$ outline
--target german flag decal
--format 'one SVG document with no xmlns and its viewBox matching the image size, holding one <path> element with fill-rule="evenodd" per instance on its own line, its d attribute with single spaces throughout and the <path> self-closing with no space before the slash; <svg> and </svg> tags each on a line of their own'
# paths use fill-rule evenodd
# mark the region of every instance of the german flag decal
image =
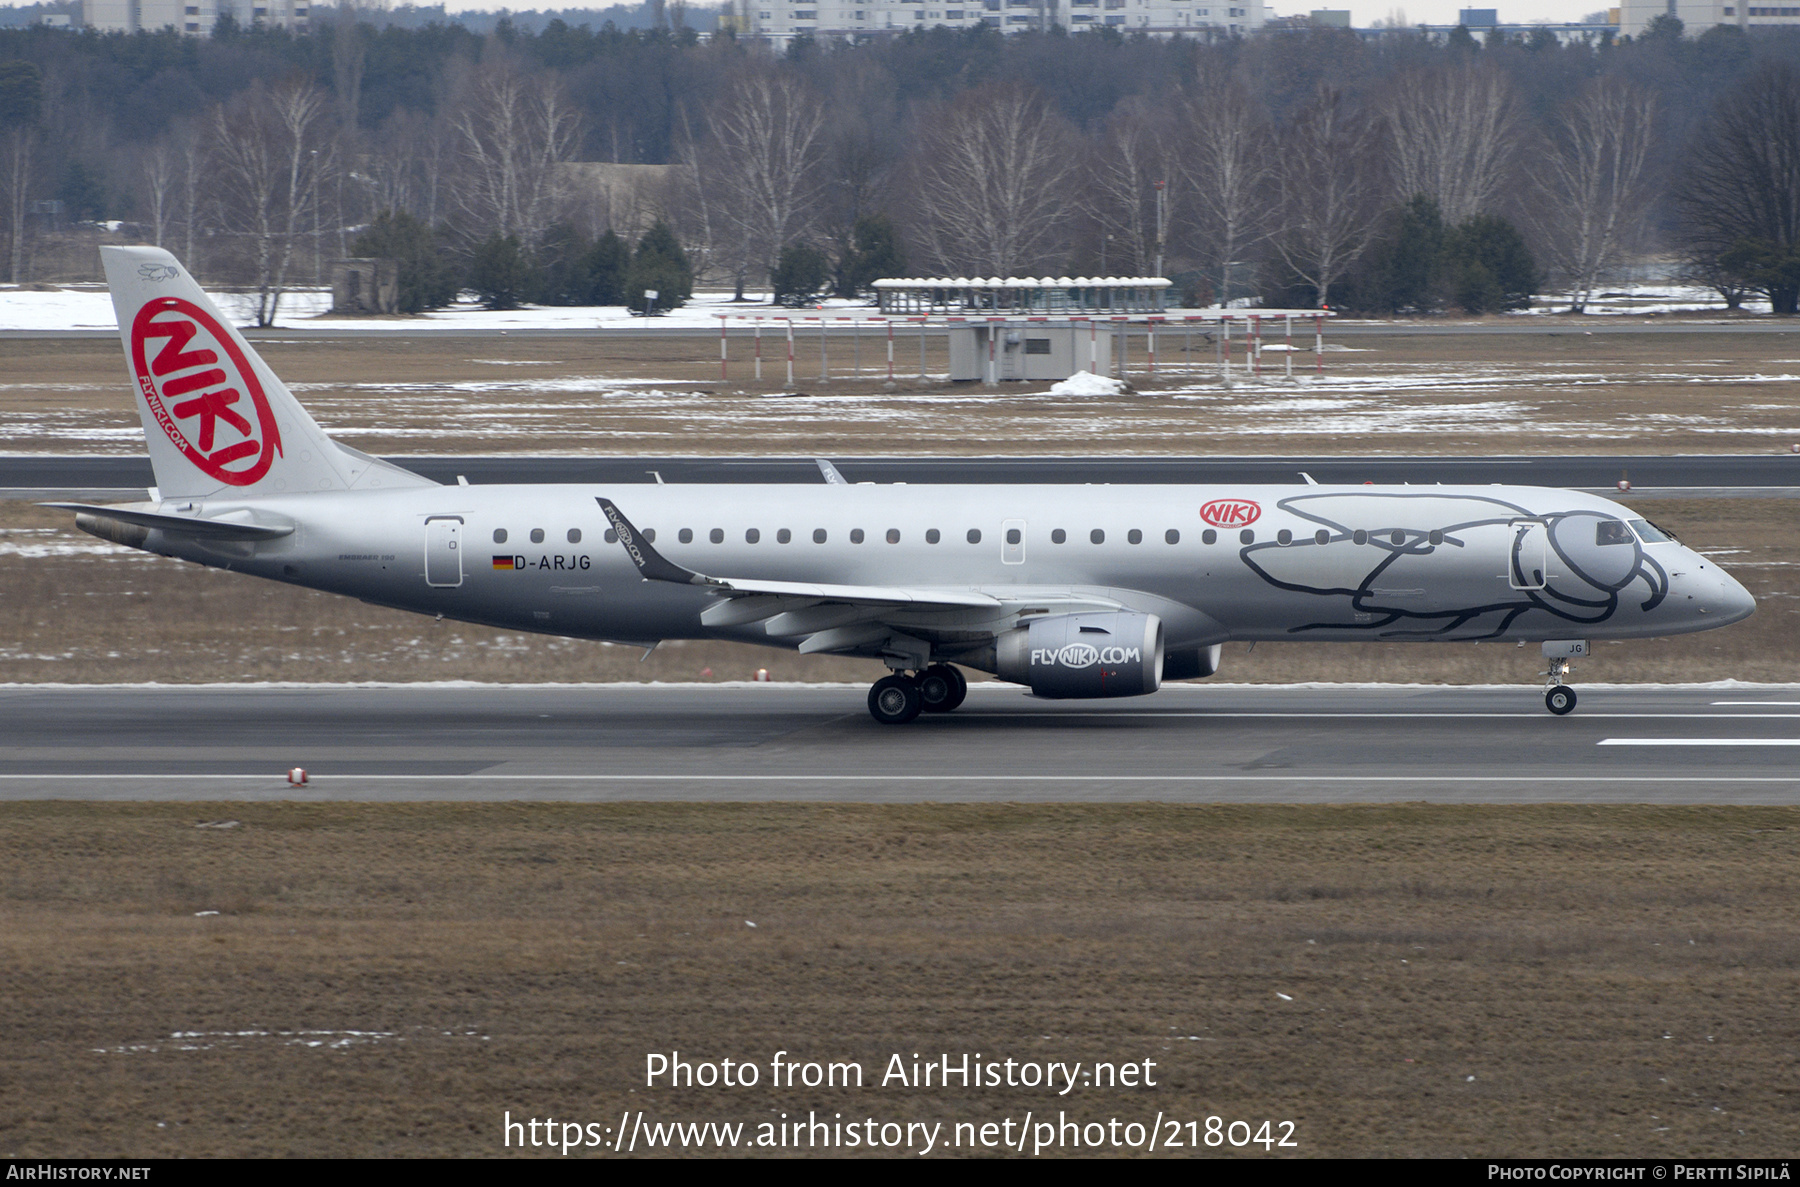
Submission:
<svg viewBox="0 0 1800 1187">
<path fill-rule="evenodd" d="M 494 570 L 515 570 L 515 557 L 511 555 L 493 555 L 492 560 L 492 566 Z"/>
</svg>

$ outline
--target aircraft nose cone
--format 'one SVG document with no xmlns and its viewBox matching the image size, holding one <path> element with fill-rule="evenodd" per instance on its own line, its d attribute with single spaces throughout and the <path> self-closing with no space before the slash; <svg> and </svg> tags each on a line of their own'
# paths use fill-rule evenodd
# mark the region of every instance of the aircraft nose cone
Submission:
<svg viewBox="0 0 1800 1187">
<path fill-rule="evenodd" d="M 1756 605 L 1753 597 L 1735 578 L 1721 572 L 1716 623 L 1720 625 L 1736 622 L 1748 617 L 1755 612 Z"/>
</svg>

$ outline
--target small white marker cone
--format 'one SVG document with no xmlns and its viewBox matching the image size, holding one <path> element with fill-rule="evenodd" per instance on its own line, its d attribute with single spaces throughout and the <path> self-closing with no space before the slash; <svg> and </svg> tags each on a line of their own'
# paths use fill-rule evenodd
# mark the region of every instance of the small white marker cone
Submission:
<svg viewBox="0 0 1800 1187">
<path fill-rule="evenodd" d="M 288 773 L 288 784 L 295 786 L 300 786 L 308 784 L 308 773 L 302 768 L 297 767 L 291 769 Z"/>
</svg>

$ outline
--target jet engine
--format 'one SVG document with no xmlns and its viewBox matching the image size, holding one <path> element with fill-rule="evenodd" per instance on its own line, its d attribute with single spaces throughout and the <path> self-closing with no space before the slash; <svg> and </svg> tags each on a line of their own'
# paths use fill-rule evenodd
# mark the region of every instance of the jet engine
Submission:
<svg viewBox="0 0 1800 1187">
<path fill-rule="evenodd" d="M 1163 626 L 1158 616 L 1126 612 L 1101 612 L 1063 615 L 1039 619 L 1001 635 L 994 644 L 995 672 L 1001 679 L 1029 686 L 1035 695 L 1048 698 L 1098 698 L 1143 695 L 1159 689 L 1163 664 Z"/>
</svg>

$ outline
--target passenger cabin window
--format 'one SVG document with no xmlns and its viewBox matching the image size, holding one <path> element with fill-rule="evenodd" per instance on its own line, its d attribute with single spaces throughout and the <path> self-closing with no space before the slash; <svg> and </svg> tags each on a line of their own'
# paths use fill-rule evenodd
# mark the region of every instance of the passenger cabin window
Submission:
<svg viewBox="0 0 1800 1187">
<path fill-rule="evenodd" d="M 1103 529 L 1093 529 L 1090 533 L 1090 540 L 1092 544 L 1098 545 L 1103 543 L 1105 539 L 1105 534 Z"/>
<path fill-rule="evenodd" d="M 688 528 L 679 529 L 678 536 L 678 541 L 683 544 L 687 544 L 693 541 L 693 530 Z"/>
<path fill-rule="evenodd" d="M 1203 531 L 1202 538 L 1203 545 L 1214 545 L 1217 541 L 1217 534 L 1216 530 L 1210 528 Z"/>
<path fill-rule="evenodd" d="M 1614 520 L 1600 520 L 1596 526 L 1596 545 L 1601 546 L 1628 544 L 1633 542 L 1632 534 L 1622 521 Z"/>
<path fill-rule="evenodd" d="M 1329 543 L 1330 537 L 1328 530 L 1320 528 L 1314 533 L 1314 541 L 1316 545 L 1325 545 Z"/>
<path fill-rule="evenodd" d="M 890 544 L 896 544 L 900 542 L 901 534 L 898 529 L 888 529 L 886 533 L 886 541 Z"/>
<path fill-rule="evenodd" d="M 746 529 L 745 538 L 747 543 L 755 544 L 760 541 L 760 530 L 755 528 Z"/>
<path fill-rule="evenodd" d="M 784 528 L 777 531 L 777 542 L 781 544 L 786 544 L 791 542 L 792 536 L 790 529 Z"/>
<path fill-rule="evenodd" d="M 530 541 L 535 544 L 544 542 L 545 538 L 545 530 L 540 528 L 538 529 L 532 529 L 529 535 Z"/>
<path fill-rule="evenodd" d="M 724 537 L 724 533 L 722 529 L 714 528 L 709 533 L 709 540 L 714 544 L 722 544 Z"/>
<path fill-rule="evenodd" d="M 1179 531 L 1175 529 L 1170 529 L 1165 532 L 1165 543 L 1169 545 L 1175 545 L 1179 543 L 1180 537 Z"/>
<path fill-rule="evenodd" d="M 864 542 L 865 538 L 865 534 L 863 528 L 851 529 L 849 539 L 854 544 L 860 544 Z"/>
<path fill-rule="evenodd" d="M 1022 534 L 1020 529 L 1014 528 L 1006 530 L 1005 541 L 1008 545 L 1018 545 L 1022 539 Z"/>
<path fill-rule="evenodd" d="M 1359 529 L 1354 531 L 1352 536 L 1353 542 L 1357 545 L 1363 545 L 1367 543 L 1368 535 L 1365 530 Z"/>
<path fill-rule="evenodd" d="M 1255 534 L 1253 530 L 1249 529 L 1244 529 L 1240 534 L 1239 538 L 1241 543 L 1245 545 L 1253 544 L 1255 540 Z"/>
<path fill-rule="evenodd" d="M 824 544 L 827 540 L 827 531 L 822 528 L 813 530 L 812 539 L 815 544 Z"/>
<path fill-rule="evenodd" d="M 1405 544 L 1405 534 L 1403 530 L 1394 530 L 1391 534 L 1391 543 L 1396 546 L 1401 546 Z"/>
<path fill-rule="evenodd" d="M 1291 545 L 1293 538 L 1291 530 L 1285 528 L 1278 531 L 1277 538 L 1278 543 L 1282 546 L 1286 546 Z"/>
<path fill-rule="evenodd" d="M 493 533 L 493 541 L 496 543 L 505 543 L 508 539 L 508 533 L 506 529 L 502 528 L 496 528 Z"/>
<path fill-rule="evenodd" d="M 1140 529 L 1131 529 L 1128 533 L 1127 539 L 1130 544 L 1136 545 L 1141 543 L 1144 535 Z"/>
<path fill-rule="evenodd" d="M 968 543 L 973 544 L 979 544 L 982 539 L 982 533 L 980 529 L 970 529 L 967 533 L 966 538 Z"/>
<path fill-rule="evenodd" d="M 1058 528 L 1051 531 L 1051 541 L 1055 544 L 1062 544 L 1066 542 L 1067 537 L 1065 529 Z"/>
<path fill-rule="evenodd" d="M 656 529 L 652 528 L 646 528 L 642 530 L 641 534 L 645 541 L 649 543 L 654 544 L 656 540 Z"/>
<path fill-rule="evenodd" d="M 1439 546 L 1443 544 L 1444 540 L 1444 534 L 1442 530 L 1438 529 L 1432 529 L 1428 535 L 1428 542 L 1433 546 Z"/>
<path fill-rule="evenodd" d="M 609 528 L 604 533 L 604 541 L 608 544 L 614 544 L 618 543 L 618 534 L 615 529 Z"/>
<path fill-rule="evenodd" d="M 582 538 L 582 533 L 580 529 L 576 528 L 572 528 L 567 531 L 566 536 L 568 542 L 572 544 L 577 544 L 581 542 Z"/>
<path fill-rule="evenodd" d="M 941 532 L 937 529 L 933 528 L 926 531 L 926 542 L 929 544 L 938 544 L 941 539 Z"/>
</svg>

